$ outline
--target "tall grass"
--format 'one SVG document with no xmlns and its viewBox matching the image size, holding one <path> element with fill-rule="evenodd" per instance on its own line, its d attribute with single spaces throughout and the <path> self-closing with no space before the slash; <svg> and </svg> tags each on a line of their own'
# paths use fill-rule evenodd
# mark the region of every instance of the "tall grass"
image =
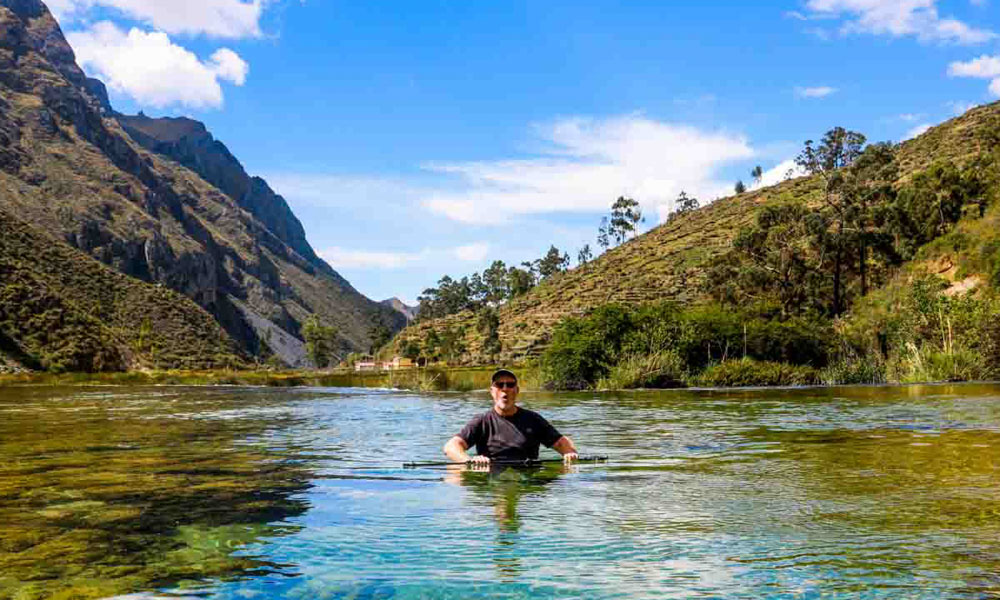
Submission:
<svg viewBox="0 0 1000 600">
<path fill-rule="evenodd" d="M 663 388 L 682 387 L 686 378 L 685 362 L 676 351 L 668 350 L 648 355 L 636 354 L 627 355 L 610 369 L 608 375 L 598 380 L 596 388 L 602 390 L 610 390 L 644 388 Z"/>
</svg>

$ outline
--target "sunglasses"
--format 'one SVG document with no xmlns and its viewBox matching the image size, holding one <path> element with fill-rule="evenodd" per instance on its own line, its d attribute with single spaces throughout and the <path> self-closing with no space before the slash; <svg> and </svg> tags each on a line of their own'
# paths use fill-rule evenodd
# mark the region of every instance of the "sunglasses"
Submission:
<svg viewBox="0 0 1000 600">
<path fill-rule="evenodd" d="M 494 382 L 492 385 L 498 389 L 512 389 L 517 387 L 517 382 L 503 381 L 498 382 Z"/>
</svg>

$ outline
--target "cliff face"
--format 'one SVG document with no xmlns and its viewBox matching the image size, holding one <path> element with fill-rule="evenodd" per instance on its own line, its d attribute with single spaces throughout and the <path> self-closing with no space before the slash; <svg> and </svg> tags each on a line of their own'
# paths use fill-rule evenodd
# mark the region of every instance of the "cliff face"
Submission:
<svg viewBox="0 0 1000 600">
<path fill-rule="evenodd" d="M 0 206 L 35 228 L 41 229 L 122 273 L 178 291 L 209 311 L 242 348 L 252 353 L 262 353 L 262 330 L 250 321 L 244 306 L 294 336 L 311 313 L 339 329 L 342 350 L 367 349 L 375 322 L 397 330 L 405 324 L 403 316 L 362 296 L 316 256 L 305 240 L 301 225 L 282 200 L 261 180 L 250 179 L 232 155 L 195 121 L 167 122 L 142 117 L 122 120 L 142 142 L 133 139 L 111 111 L 103 85 L 84 76 L 52 15 L 39 0 L 0 0 Z"/>
<path fill-rule="evenodd" d="M 240 163 L 222 142 L 215 139 L 202 123 L 186 118 L 152 118 L 142 114 L 135 116 L 117 115 L 118 120 L 132 139 L 147 149 L 177 162 L 193 171 L 230 197 L 251 214 L 279 239 L 293 249 L 310 264 L 327 275 L 339 278 L 326 262 L 318 257 L 306 239 L 303 227 L 283 197 L 275 193 L 262 178 L 249 176 Z"/>
</svg>

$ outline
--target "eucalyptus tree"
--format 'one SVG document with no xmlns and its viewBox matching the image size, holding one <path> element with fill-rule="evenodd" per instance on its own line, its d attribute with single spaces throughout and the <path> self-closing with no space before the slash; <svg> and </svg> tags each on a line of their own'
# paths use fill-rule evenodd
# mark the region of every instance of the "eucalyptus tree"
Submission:
<svg viewBox="0 0 1000 600">
<path fill-rule="evenodd" d="M 833 284 L 832 314 L 838 317 L 844 310 L 843 272 L 845 265 L 846 238 L 850 236 L 849 223 L 852 209 L 851 204 L 853 199 L 850 194 L 848 181 L 844 170 L 852 165 L 862 154 L 866 140 L 863 134 L 836 127 L 827 132 L 819 144 L 815 144 L 813 140 L 806 140 L 803 149 L 795 160 L 796 164 L 809 174 L 821 176 L 824 184 L 824 212 L 831 229 L 822 233 L 818 240 L 826 245 L 825 250 L 832 256 Z"/>
</svg>

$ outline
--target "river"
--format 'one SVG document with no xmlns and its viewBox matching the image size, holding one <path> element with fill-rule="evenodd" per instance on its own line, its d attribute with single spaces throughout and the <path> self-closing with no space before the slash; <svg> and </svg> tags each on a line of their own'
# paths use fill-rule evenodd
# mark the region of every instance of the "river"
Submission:
<svg viewBox="0 0 1000 600">
<path fill-rule="evenodd" d="M 960 385 L 769 390 L 522 394 L 522 404 L 542 413 L 586 453 L 609 455 L 607 463 L 485 473 L 434 467 L 403 470 L 404 460 L 442 460 L 441 446 L 467 419 L 489 407 L 487 392 L 427 393 L 349 388 L 0 388 L 0 599 L 197 597 L 217 599 L 644 598 L 913 598 L 999 598 L 1000 589 L 1000 385 Z"/>
</svg>

